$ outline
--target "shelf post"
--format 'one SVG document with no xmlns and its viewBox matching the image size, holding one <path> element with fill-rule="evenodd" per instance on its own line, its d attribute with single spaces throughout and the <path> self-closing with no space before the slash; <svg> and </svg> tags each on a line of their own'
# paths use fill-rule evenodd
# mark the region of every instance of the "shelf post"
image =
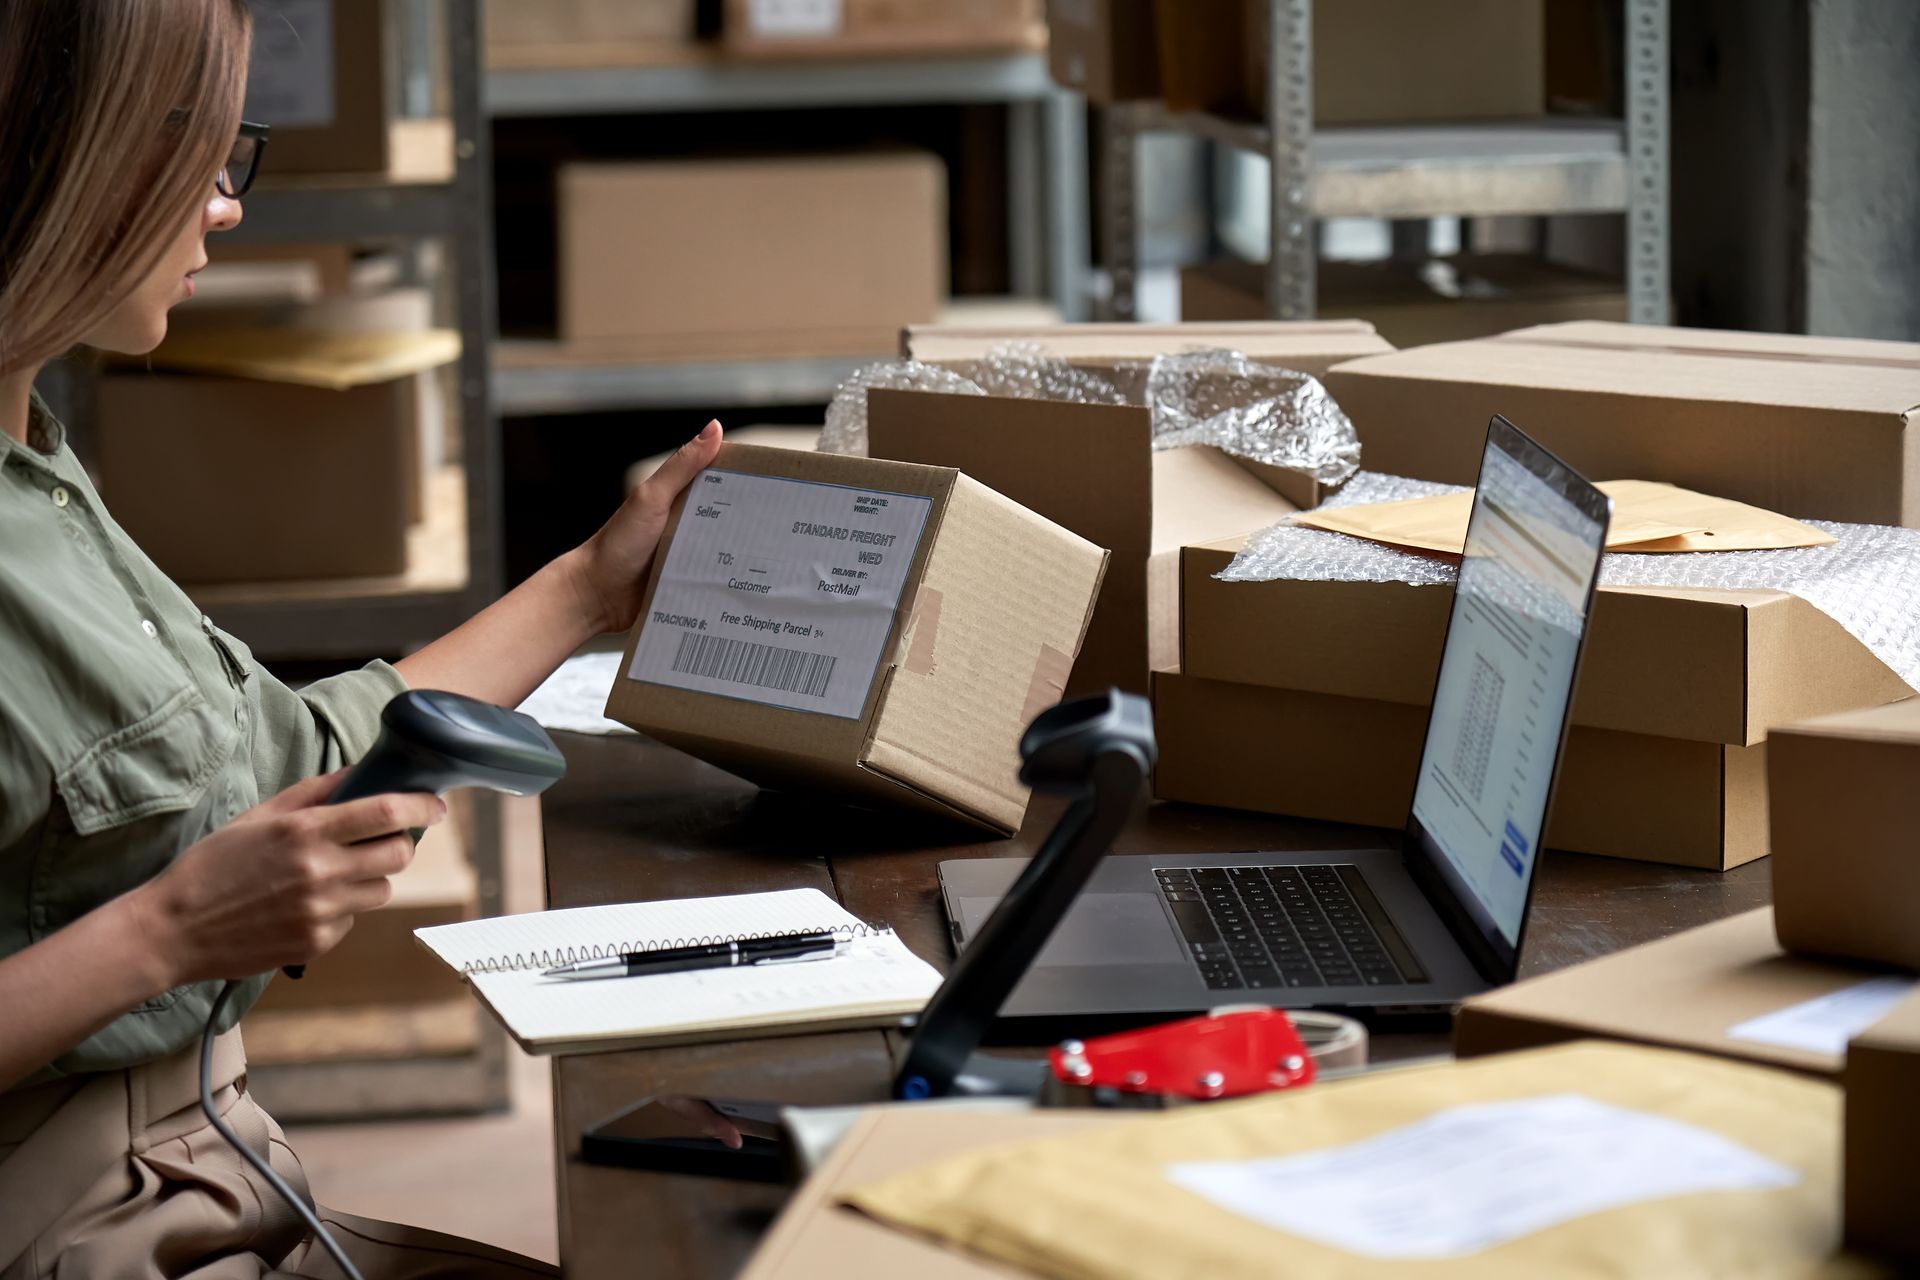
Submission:
<svg viewBox="0 0 1920 1280">
<path fill-rule="evenodd" d="M 1670 320 L 1669 191 L 1669 0 L 1628 0 L 1625 60 L 1625 140 L 1628 152 L 1627 273 L 1630 320 L 1635 323 L 1665 325 Z"/>
<path fill-rule="evenodd" d="M 1312 0 L 1267 0 L 1267 119 L 1269 140 L 1270 214 L 1267 296 L 1269 313 L 1278 320 L 1311 319 L 1316 311 L 1316 236 L 1311 199 L 1314 104 L 1312 57 Z"/>
<path fill-rule="evenodd" d="M 1138 200 L 1136 160 L 1142 122 L 1142 109 L 1134 104 L 1114 104 L 1102 112 L 1100 177 L 1102 195 L 1100 219 L 1101 253 L 1111 286 L 1101 314 L 1105 319 L 1124 322 L 1137 320 L 1137 283 L 1139 251 Z"/>
</svg>

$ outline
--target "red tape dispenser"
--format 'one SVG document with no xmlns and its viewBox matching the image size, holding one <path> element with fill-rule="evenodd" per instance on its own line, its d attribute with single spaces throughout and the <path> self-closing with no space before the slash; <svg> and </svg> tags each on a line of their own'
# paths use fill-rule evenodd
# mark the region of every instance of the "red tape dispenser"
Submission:
<svg viewBox="0 0 1920 1280">
<path fill-rule="evenodd" d="M 1219 1010 L 1210 1015 L 1085 1041 L 1069 1040 L 1049 1051 L 1050 1074 L 1043 1096 L 1043 1105 L 1113 1107 L 1154 1109 L 1305 1086 L 1317 1076 L 1314 1058 L 1293 1019 L 1283 1011 L 1261 1007 Z"/>
</svg>

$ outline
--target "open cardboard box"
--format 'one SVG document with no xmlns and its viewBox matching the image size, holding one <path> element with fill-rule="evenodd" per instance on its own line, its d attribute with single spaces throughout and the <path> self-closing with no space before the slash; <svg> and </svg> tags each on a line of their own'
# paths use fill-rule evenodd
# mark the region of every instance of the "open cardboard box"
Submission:
<svg viewBox="0 0 1920 1280">
<path fill-rule="evenodd" d="M 1178 649 L 1178 548 L 1193 538 L 1248 532 L 1273 524 L 1296 507 L 1221 452 L 1203 446 L 1157 451 L 1153 448 L 1150 415 L 1146 408 L 876 389 L 867 393 L 870 455 L 957 469 L 1111 552 L 1112 558 L 1089 633 L 1068 687 L 1069 694 L 1092 693 L 1112 686 L 1146 695 L 1153 663 L 1173 661 Z"/>
<path fill-rule="evenodd" d="M 1801 518 L 1920 526 L 1920 344 L 1579 322 L 1529 328 L 1482 340 L 1432 345 L 1351 361 L 1329 372 L 1326 384 L 1357 427 L 1369 470 L 1441 482 L 1473 484 L 1491 415 L 1501 413 L 1586 474 L 1664 481 Z"/>
<path fill-rule="evenodd" d="M 1059 700 L 1084 637 L 1108 553 L 954 469 L 850 456 L 728 444 L 677 503 L 608 703 L 607 716 L 762 785 L 938 814 L 1009 835 L 1020 827 L 1029 794 L 1018 780 L 1020 735 L 1034 715 Z"/>
<path fill-rule="evenodd" d="M 1746 746 L 1765 742 L 1770 729 L 1812 716 L 1896 701 L 1914 692 L 1842 625 L 1802 598 L 1778 591 L 1605 587 L 1597 594 L 1573 710 L 1573 724 L 1643 735 Z M 1452 598 L 1450 587 L 1395 583 L 1217 580 L 1245 542 L 1237 538 L 1182 548 L 1180 669 L 1190 676 L 1422 706 L 1430 704 Z"/>
<path fill-rule="evenodd" d="M 1162 799 L 1389 828 L 1403 827 L 1410 806 L 1428 718 L 1425 706 L 1216 681 L 1164 670 L 1155 672 L 1155 714 L 1159 751 L 1153 793 Z M 1544 843 L 1552 848 L 1717 870 L 1739 865 L 1767 853 L 1764 746 L 1745 747 L 1576 727 L 1570 733 Z"/>
<path fill-rule="evenodd" d="M 1914 1188 L 1920 1177 L 1920 1108 L 1914 1105 L 1920 1094 L 1920 995 L 1909 997 L 1886 1016 L 1850 1041 L 1841 1078 L 1844 1092 L 1843 1220 L 1847 1246 L 1913 1268 L 1920 1268 L 1920 1214 L 1915 1213 Z"/>
<path fill-rule="evenodd" d="M 1772 797 L 1773 879 L 1779 942 L 1791 951 L 1920 969 L 1920 929 L 1915 928 L 1915 903 L 1920 900 L 1920 836 L 1915 813 L 1920 807 L 1920 698 L 1813 719 L 1777 730 L 1770 740 L 1769 785 Z"/>
</svg>

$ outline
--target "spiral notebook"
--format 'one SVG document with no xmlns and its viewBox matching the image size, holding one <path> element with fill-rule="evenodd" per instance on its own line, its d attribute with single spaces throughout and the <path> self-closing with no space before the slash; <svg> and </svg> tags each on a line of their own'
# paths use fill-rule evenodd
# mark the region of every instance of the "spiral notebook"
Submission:
<svg viewBox="0 0 1920 1280">
<path fill-rule="evenodd" d="M 920 1012 L 940 984 L 940 975 L 888 929 L 867 925 L 816 888 L 568 909 L 509 916 L 415 930 L 417 939 L 463 976 L 521 1046 L 531 1053 L 579 1052 L 892 1025 Z M 810 931 L 835 931 L 851 942 L 840 955 L 816 961 L 584 981 L 547 980 L 542 971 L 564 963 L 656 948 Z"/>
</svg>

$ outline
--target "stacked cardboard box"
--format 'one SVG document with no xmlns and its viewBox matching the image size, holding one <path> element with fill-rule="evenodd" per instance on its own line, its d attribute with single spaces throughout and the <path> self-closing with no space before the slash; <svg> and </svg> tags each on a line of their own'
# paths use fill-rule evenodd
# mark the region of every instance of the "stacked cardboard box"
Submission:
<svg viewBox="0 0 1920 1280">
<path fill-rule="evenodd" d="M 486 56 L 490 68 L 519 68 L 642 65 L 687 54 L 696 36 L 697 1 L 688 0 L 487 0 L 485 11 Z"/>
<path fill-rule="evenodd" d="M 1036 49 L 1045 43 L 1039 0 L 726 0 L 722 37 L 723 48 L 733 56 L 761 58 L 887 56 Z"/>
<path fill-rule="evenodd" d="M 1075 694 L 1115 687 L 1147 694 L 1153 667 L 1174 661 L 1178 651 L 1178 553 L 1185 543 L 1253 532 L 1318 499 L 1311 478 L 1235 459 L 1205 446 L 1158 452 L 1153 448 L 1151 414 L 1143 407 L 1094 405 L 1062 401 L 877 390 L 869 393 L 869 450 L 876 456 L 955 467 L 1113 552 L 1091 633 L 1068 689 Z M 1368 326 L 1350 323 L 1191 326 L 1075 325 L 1046 328 L 945 328 L 909 330 L 902 351 L 917 360 L 962 370 L 1008 341 L 1031 342 L 1077 368 L 1110 372 L 1166 352 L 1228 347 L 1263 362 L 1316 374 L 1351 353 L 1385 348 Z"/>
<path fill-rule="evenodd" d="M 1764 744 L 1771 728 L 1822 712 L 1884 703 L 1908 696 L 1907 685 L 1840 625 L 1798 597 L 1779 592 L 1606 588 L 1598 593 L 1547 842 L 1563 849 L 1722 869 L 1762 856 L 1768 849 Z M 1161 752 L 1155 792 L 1164 798 L 1391 827 L 1405 822 L 1452 595 L 1450 588 L 1392 583 L 1217 581 L 1241 545 L 1233 540 L 1182 549 L 1180 667 L 1155 676 Z"/>
<path fill-rule="evenodd" d="M 633 161 L 567 165 L 559 173 L 560 336 L 567 347 L 603 359 L 730 359 L 784 356 L 883 355 L 893 347 L 900 326 L 933 320 L 947 293 L 946 173 L 936 155 L 906 151 L 777 158 Z"/>
</svg>

